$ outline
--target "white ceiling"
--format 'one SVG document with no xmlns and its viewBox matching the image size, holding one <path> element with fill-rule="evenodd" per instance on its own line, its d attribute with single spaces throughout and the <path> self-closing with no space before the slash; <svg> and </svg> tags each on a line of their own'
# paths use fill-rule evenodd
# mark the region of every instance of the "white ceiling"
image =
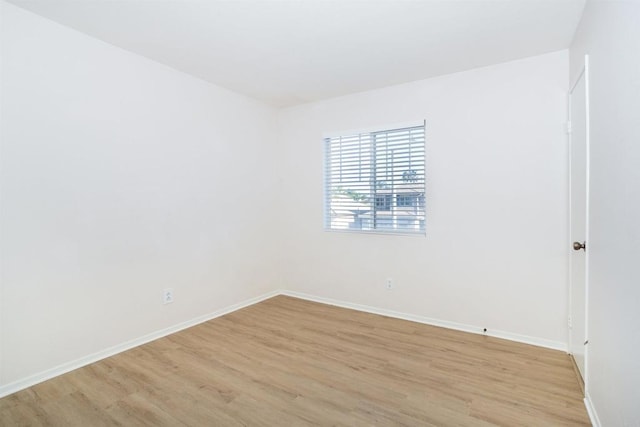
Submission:
<svg viewBox="0 0 640 427">
<path fill-rule="evenodd" d="M 445 74 L 563 49 L 569 46 L 582 12 L 586 0 L 213 0 L 9 0 L 14 4 L 113 44 L 232 90 L 261 100 L 275 106 L 288 106 Z"/>
</svg>

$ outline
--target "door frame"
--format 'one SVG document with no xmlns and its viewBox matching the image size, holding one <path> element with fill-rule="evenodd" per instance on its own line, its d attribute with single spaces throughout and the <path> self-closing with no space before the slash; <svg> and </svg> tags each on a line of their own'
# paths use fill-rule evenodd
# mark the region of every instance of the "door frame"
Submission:
<svg viewBox="0 0 640 427">
<path fill-rule="evenodd" d="M 585 183 L 586 187 L 585 204 L 585 240 L 587 244 L 585 251 L 584 277 L 585 295 L 585 317 L 584 321 L 585 333 L 585 340 L 589 340 L 589 269 L 590 237 L 589 226 L 590 220 L 589 216 L 590 208 L 590 114 L 589 74 L 589 56 L 584 54 L 584 65 L 572 84 L 568 93 L 568 103 L 569 125 L 568 139 L 569 145 L 569 198 L 568 202 L 569 208 L 569 240 L 568 244 L 569 264 L 569 286 L 568 311 L 569 315 L 568 330 L 568 348 L 571 352 L 573 336 L 572 338 L 571 324 L 573 320 L 571 317 L 573 289 L 573 260 L 572 235 L 573 215 L 571 203 L 572 197 L 572 176 L 571 153 L 572 145 L 571 116 L 571 97 L 574 90 L 582 78 L 584 78 L 585 92 L 585 130 L 586 172 Z M 588 391 L 589 378 L 588 369 L 588 361 L 589 345 L 586 343 L 584 351 L 584 371 L 583 375 L 584 387 L 584 394 L 586 395 Z"/>
</svg>

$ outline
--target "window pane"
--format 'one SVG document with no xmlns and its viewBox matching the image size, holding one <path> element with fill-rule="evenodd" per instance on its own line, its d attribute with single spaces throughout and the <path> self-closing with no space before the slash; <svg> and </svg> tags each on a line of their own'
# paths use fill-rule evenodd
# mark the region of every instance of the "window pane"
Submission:
<svg viewBox="0 0 640 427">
<path fill-rule="evenodd" d="M 424 125 L 414 127 L 348 135 L 325 139 L 325 227 L 332 230 L 377 231 L 423 233 L 425 229 L 425 178 L 425 148 Z"/>
</svg>

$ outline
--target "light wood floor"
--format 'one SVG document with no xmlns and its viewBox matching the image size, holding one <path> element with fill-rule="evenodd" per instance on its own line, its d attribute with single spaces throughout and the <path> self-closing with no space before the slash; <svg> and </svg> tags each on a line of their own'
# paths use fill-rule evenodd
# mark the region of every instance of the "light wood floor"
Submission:
<svg viewBox="0 0 640 427">
<path fill-rule="evenodd" d="M 297 426 L 320 425 L 359 426 L 444 426 L 589 425 L 580 390 L 569 356 L 560 352 L 483 336 L 459 332 L 280 296 L 109 358 L 6 397 L 0 400 L 0 426 L 34 425 L 79 426 L 123 425 L 184 426 Z"/>
</svg>

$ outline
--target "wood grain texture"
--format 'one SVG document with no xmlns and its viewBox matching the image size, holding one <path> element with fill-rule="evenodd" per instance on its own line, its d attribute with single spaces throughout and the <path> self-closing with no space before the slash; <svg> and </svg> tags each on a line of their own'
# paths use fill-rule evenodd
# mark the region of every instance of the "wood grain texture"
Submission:
<svg viewBox="0 0 640 427">
<path fill-rule="evenodd" d="M 117 355 L 0 399 L 0 425 L 5 426 L 306 426 L 443 426 L 590 425 L 569 355 L 558 351 L 345 309 L 283 296 L 279 296 Z"/>
</svg>

